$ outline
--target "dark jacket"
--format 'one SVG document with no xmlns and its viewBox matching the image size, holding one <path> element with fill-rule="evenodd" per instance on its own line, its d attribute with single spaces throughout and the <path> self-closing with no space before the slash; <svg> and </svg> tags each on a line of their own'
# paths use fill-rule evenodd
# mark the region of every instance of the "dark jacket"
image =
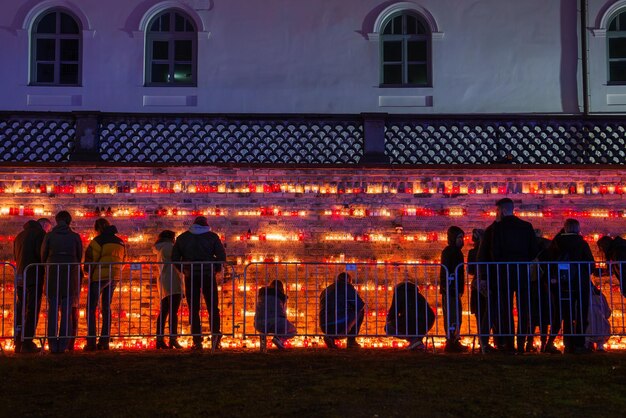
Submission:
<svg viewBox="0 0 626 418">
<path fill-rule="evenodd" d="M 443 250 L 441 254 L 441 263 L 445 268 L 440 268 L 440 279 L 439 288 L 440 294 L 454 293 L 461 296 L 464 292 L 464 257 L 461 249 L 456 246 L 456 239 L 459 234 L 463 232 L 460 228 L 451 228 L 448 232 L 448 245 Z M 456 281 L 447 282 L 448 275 L 452 276 L 456 276 Z M 447 284 L 451 285 L 450 289 L 446 289 Z"/>
<path fill-rule="evenodd" d="M 258 293 L 258 299 L 255 312 L 254 323 L 257 330 L 267 333 L 269 329 L 275 329 L 275 324 L 279 321 L 285 321 L 287 317 L 286 314 L 286 305 L 287 297 L 284 293 L 280 292 L 277 287 L 262 287 Z"/>
<path fill-rule="evenodd" d="M 172 263 L 193 261 L 202 262 L 224 262 L 226 259 L 225 249 L 218 235 L 210 231 L 209 227 L 193 224 L 189 230 L 178 236 L 172 250 Z M 204 265 L 203 270 L 206 272 L 217 272 L 221 271 L 221 264 L 214 264 L 212 265 Z M 187 276 L 191 275 L 192 270 L 190 264 L 182 265 L 182 272 Z M 195 266 L 193 271 L 198 274 L 202 271 L 200 266 Z M 175 265 L 176 268 L 180 270 L 181 265 Z"/>
<path fill-rule="evenodd" d="M 17 266 L 17 272 L 18 276 L 22 277 L 26 267 L 31 264 L 41 263 L 41 248 L 45 234 L 46 233 L 38 221 L 30 220 L 23 225 L 23 230 L 16 237 L 14 241 L 14 256 Z M 27 277 L 24 278 L 24 286 L 35 286 L 38 279 L 43 281 L 43 270 L 40 270 L 39 275 L 36 268 L 31 268 L 27 270 Z"/>
<path fill-rule="evenodd" d="M 515 262 L 528 263 L 538 255 L 538 246 L 535 232 L 533 227 L 529 222 L 523 221 L 512 214 L 492 223 L 486 230 L 479 246 L 477 259 L 478 263 L 499 262 L 509 262 L 509 265 L 492 266 L 480 265 L 478 269 L 481 279 L 488 278 L 490 288 L 498 287 L 498 281 L 508 281 L 514 289 L 518 283 L 528 283 L 528 271 L 526 264 L 516 265 Z"/>
<path fill-rule="evenodd" d="M 432 327 L 435 320 L 435 313 L 419 290 L 417 286 L 410 282 L 406 282 L 400 284 L 395 287 L 391 306 L 387 314 L 386 329 L 387 335 L 400 336 L 424 336 Z"/>
<path fill-rule="evenodd" d="M 556 236 L 546 251 L 543 260 L 555 262 L 550 267 L 550 278 L 553 282 L 559 279 L 559 284 L 563 290 L 574 291 L 578 291 L 581 285 L 584 293 L 588 293 L 590 282 L 590 276 L 595 264 L 593 255 L 589 246 L 582 236 L 578 234 L 570 234 L 564 233 Z M 572 263 L 565 262 L 570 260 Z"/>
<path fill-rule="evenodd" d="M 124 242 L 116 236 L 117 228 L 113 225 L 109 225 L 97 236 L 90 242 L 85 252 L 85 263 L 95 262 L 98 263 L 120 263 L 124 261 L 126 253 Z M 119 280 L 121 276 L 122 264 L 103 264 L 99 266 L 95 265 L 86 267 L 90 272 L 90 281 L 98 281 Z"/>
<path fill-rule="evenodd" d="M 609 248 L 605 255 L 607 262 L 613 262 L 611 271 L 621 283 L 621 290 L 623 295 L 626 295 L 626 240 L 618 236 L 612 240 Z"/>
<path fill-rule="evenodd" d="M 329 326 L 346 322 L 350 316 L 355 316 L 365 308 L 365 303 L 361 298 L 352 284 L 343 279 L 339 279 L 321 292 L 320 299 L 320 323 Z"/>
<path fill-rule="evenodd" d="M 49 263 L 58 263 L 62 264 L 58 266 L 53 265 L 46 269 L 46 278 L 47 282 L 46 293 L 50 296 L 56 295 L 60 298 L 64 298 L 74 294 L 80 282 L 81 269 L 79 264 L 69 266 L 62 263 L 80 263 L 82 255 L 82 242 L 79 235 L 72 230 L 68 225 L 63 222 L 59 222 L 44 238 L 41 249 L 41 256 L 42 262 Z"/>
</svg>

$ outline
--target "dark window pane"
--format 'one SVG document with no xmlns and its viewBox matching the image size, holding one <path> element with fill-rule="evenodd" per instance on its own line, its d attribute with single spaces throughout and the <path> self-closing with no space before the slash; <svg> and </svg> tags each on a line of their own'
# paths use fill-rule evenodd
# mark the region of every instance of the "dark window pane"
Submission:
<svg viewBox="0 0 626 418">
<path fill-rule="evenodd" d="M 393 20 L 393 34 L 402 34 L 402 20 L 403 16 L 402 15 L 395 17 Z"/>
<path fill-rule="evenodd" d="M 413 61 L 427 61 L 427 45 L 425 41 L 408 41 L 407 50 L 408 57 L 408 61 L 412 62 Z"/>
<path fill-rule="evenodd" d="M 37 39 L 36 44 L 36 61 L 55 61 L 55 39 Z"/>
<path fill-rule="evenodd" d="M 70 85 L 74 85 L 78 84 L 78 64 L 61 64 L 60 69 L 60 84 Z"/>
<path fill-rule="evenodd" d="M 394 64 L 392 65 L 384 65 L 383 70 L 383 84 L 395 84 L 397 85 L 402 84 L 402 64 Z"/>
<path fill-rule="evenodd" d="M 397 62 L 402 61 L 402 41 L 387 41 L 383 43 L 383 62 Z"/>
<path fill-rule="evenodd" d="M 36 83 L 54 83 L 54 64 L 37 64 L 36 79 Z"/>
<path fill-rule="evenodd" d="M 611 22 L 609 25 L 608 30 L 609 31 L 616 31 L 617 29 L 617 17 L 615 17 Z"/>
<path fill-rule="evenodd" d="M 36 33 L 56 33 L 56 12 L 52 12 L 43 17 L 38 23 Z"/>
<path fill-rule="evenodd" d="M 183 16 L 179 14 L 175 14 L 175 31 L 180 32 L 185 32 L 188 25 L 187 19 Z"/>
<path fill-rule="evenodd" d="M 406 34 L 417 34 L 417 18 L 414 16 L 407 16 L 407 22 Z"/>
<path fill-rule="evenodd" d="M 60 53 L 62 61 L 79 61 L 79 40 L 70 39 L 66 40 L 62 38 L 60 48 L 61 49 Z"/>
<path fill-rule="evenodd" d="M 166 41 L 154 41 L 153 44 L 152 58 L 156 60 L 167 60 L 169 57 L 169 43 Z"/>
<path fill-rule="evenodd" d="M 619 62 L 610 62 L 610 80 L 608 81 L 615 82 L 626 82 L 626 61 L 621 61 Z"/>
<path fill-rule="evenodd" d="M 61 13 L 61 34 L 79 34 L 79 27 L 76 21 L 70 16 L 64 13 Z"/>
<path fill-rule="evenodd" d="M 192 61 L 192 41 L 188 40 L 176 40 L 175 43 L 175 61 Z"/>
<path fill-rule="evenodd" d="M 427 73 L 427 69 L 426 64 L 409 64 L 408 67 L 408 83 L 413 84 L 424 85 L 428 83 Z"/>
<path fill-rule="evenodd" d="M 174 71 L 174 82 L 183 83 L 192 83 L 193 79 L 192 68 L 191 64 L 175 64 Z"/>
<path fill-rule="evenodd" d="M 626 58 L 626 38 L 609 38 L 609 58 Z"/>
<path fill-rule="evenodd" d="M 162 15 L 160 19 L 161 23 L 160 24 L 160 30 L 163 32 L 169 32 L 170 30 L 170 13 L 165 13 L 167 14 Z"/>
<path fill-rule="evenodd" d="M 169 80 L 169 66 L 166 64 L 152 64 L 152 72 L 150 81 L 153 83 L 167 83 Z"/>
</svg>

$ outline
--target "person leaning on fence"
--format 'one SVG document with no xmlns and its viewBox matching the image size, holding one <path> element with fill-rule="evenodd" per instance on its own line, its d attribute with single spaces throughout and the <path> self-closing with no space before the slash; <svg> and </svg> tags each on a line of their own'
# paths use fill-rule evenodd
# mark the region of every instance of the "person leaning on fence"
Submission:
<svg viewBox="0 0 626 418">
<path fill-rule="evenodd" d="M 48 319 L 47 334 L 50 353 L 63 353 L 67 347 L 69 339 L 74 335 L 72 327 L 71 314 L 72 298 L 75 293 L 74 289 L 79 286 L 81 274 L 80 263 L 82 255 L 82 242 L 79 235 L 70 228 L 72 217 L 67 211 L 60 211 L 55 217 L 56 225 L 44 238 L 41 248 L 41 261 L 50 265 L 45 267 L 46 283 L 46 293 L 48 301 Z M 61 312 L 61 319 L 58 325 L 59 308 Z"/>
<path fill-rule="evenodd" d="M 278 280 L 274 280 L 266 287 L 259 289 L 255 313 L 254 322 L 255 329 L 262 334 L 262 343 L 265 342 L 265 338 L 266 334 L 274 334 L 272 341 L 278 349 L 285 349 L 285 342 L 296 334 L 296 327 L 287 319 L 286 312 L 286 306 L 287 296 L 285 293 L 283 283 Z"/>
<path fill-rule="evenodd" d="M 478 249 L 484 233 L 484 229 L 472 229 L 472 237 L 473 247 L 468 251 L 467 258 L 467 270 L 468 274 L 472 279 L 470 287 L 470 312 L 475 315 L 477 328 L 479 335 L 479 340 L 481 348 L 481 352 L 485 354 L 496 351 L 494 347 L 489 344 L 489 336 L 492 329 L 492 322 L 489 313 L 489 290 L 487 286 L 487 280 L 481 280 L 478 275 L 478 270 L 476 264 Z"/>
<path fill-rule="evenodd" d="M 539 327 L 541 346 L 540 351 L 544 352 L 552 350 L 553 344 L 549 348 L 547 343 L 549 331 L 551 311 L 550 295 L 546 280 L 542 277 L 544 269 L 542 265 L 538 263 L 530 265 L 530 279 L 529 296 L 530 306 L 529 311 L 530 315 L 529 322 L 529 334 L 526 339 L 525 348 L 525 352 L 536 352 L 537 350 L 534 345 L 535 331 Z M 544 253 L 550 245 L 551 241 L 550 239 L 543 237 L 541 229 L 535 229 L 538 251 L 534 261 L 539 261 Z"/>
<path fill-rule="evenodd" d="M 566 353 L 583 353 L 588 352 L 585 346 L 585 339 L 584 332 L 587 327 L 591 284 L 590 276 L 596 263 L 588 244 L 580 234 L 580 223 L 574 219 L 566 219 L 563 233 L 556 236 L 547 251 L 546 261 L 553 261 L 550 267 L 550 280 L 558 283 L 557 293 L 560 306 L 561 317 L 563 321 L 563 340 Z"/>
<path fill-rule="evenodd" d="M 612 268 L 608 273 L 614 275 L 618 281 L 622 295 L 626 296 L 626 240 L 618 236 L 612 238 L 608 236 L 603 236 L 598 240 L 597 244 L 604 256 L 606 262 L 611 264 Z"/>
<path fill-rule="evenodd" d="M 190 321 L 193 338 L 193 350 L 202 350 L 202 332 L 200 316 L 200 295 L 203 294 L 206 306 L 210 314 L 211 338 L 212 349 L 219 349 L 221 345 L 220 313 L 219 309 L 218 288 L 216 278 L 216 274 L 221 271 L 221 263 L 227 260 L 224 247 L 218 235 L 210 231 L 207 218 L 203 216 L 198 216 L 188 230 L 182 234 L 176 239 L 172 252 L 172 263 L 185 262 L 181 264 L 175 264 L 175 267 L 184 273 L 186 297 L 190 312 Z"/>
<path fill-rule="evenodd" d="M 85 351 L 104 350 L 109 350 L 111 323 L 111 304 L 115 288 L 121 277 L 122 263 L 125 259 L 126 251 L 124 242 L 116 235 L 118 231 L 116 227 L 103 218 L 95 220 L 94 229 L 98 235 L 89 243 L 85 253 L 85 263 L 97 263 L 85 265 L 89 275 L 88 302 L 88 316 L 87 320 L 88 330 L 87 343 L 84 348 Z M 99 298 L 102 320 L 100 337 L 96 345 L 96 330 L 97 320 L 96 313 Z"/>
<path fill-rule="evenodd" d="M 464 293 L 465 282 L 464 281 L 464 257 L 461 250 L 464 244 L 464 231 L 460 228 L 456 226 L 450 226 L 447 231 L 447 240 L 448 244 L 443 250 L 441 254 L 441 261 L 439 291 L 442 297 L 442 306 L 444 315 L 446 334 L 446 343 L 444 351 L 450 353 L 466 352 L 468 349 L 460 343 L 460 331 L 462 323 L 462 303 L 461 298 Z"/>
<path fill-rule="evenodd" d="M 175 240 L 175 231 L 167 230 L 160 232 L 153 250 L 157 257 L 157 262 L 161 263 L 159 267 L 160 274 L 157 282 L 160 299 L 160 312 L 156 321 L 156 330 L 157 334 L 156 345 L 156 349 L 181 349 L 182 347 L 177 340 L 178 312 L 181 302 L 183 292 L 181 274 L 171 263 L 171 255 Z M 164 340 L 165 321 L 169 318 L 169 341 L 167 345 Z"/>
<path fill-rule="evenodd" d="M 33 341 L 34 336 L 39 316 L 44 285 L 44 278 L 43 269 L 39 267 L 32 267 L 26 270 L 26 277 L 24 274 L 25 268 L 31 264 L 41 263 L 41 248 L 45 234 L 51 230 L 52 226 L 50 220 L 46 218 L 42 218 L 36 221 L 30 220 L 24 224 L 23 229 L 16 237 L 14 241 L 14 254 L 17 270 L 16 286 L 15 290 L 16 302 L 14 313 L 15 321 L 14 343 L 15 353 L 32 353 L 40 350 Z"/>
<path fill-rule="evenodd" d="M 407 349 L 413 351 L 425 351 L 426 348 L 423 342 L 423 338 L 430 330 L 434 324 L 436 315 L 434 311 L 420 292 L 418 286 L 411 282 L 406 281 L 397 285 L 394 289 L 392 301 L 387 317 L 385 328 L 385 332 L 389 336 L 405 339 L 409 342 Z"/>
<path fill-rule="evenodd" d="M 525 338 L 522 334 L 529 334 L 529 303 L 528 299 L 529 279 L 528 263 L 538 254 L 536 237 L 533 226 L 528 222 L 522 220 L 514 215 L 514 202 L 507 197 L 496 201 L 496 219 L 486 230 L 480 245 L 477 259 L 478 263 L 500 263 L 487 266 L 483 264 L 479 265 L 479 273 L 481 278 L 487 278 L 490 294 L 490 316 L 494 319 L 496 345 L 499 351 L 507 353 L 514 353 L 514 330 L 513 303 L 514 293 L 526 297 L 518 297 L 519 314 L 518 333 L 518 352 L 522 352 Z"/>
<path fill-rule="evenodd" d="M 347 336 L 347 348 L 359 348 L 360 346 L 356 340 L 358 334 L 363 321 L 365 310 L 365 303 L 358 294 L 355 288 L 352 284 L 352 277 L 347 273 L 340 273 L 337 277 L 335 282 L 323 290 L 320 296 L 320 309 L 319 316 L 321 329 L 326 335 L 324 341 L 327 347 L 332 349 L 337 348 L 336 339 L 340 338 L 344 335 Z"/>
</svg>

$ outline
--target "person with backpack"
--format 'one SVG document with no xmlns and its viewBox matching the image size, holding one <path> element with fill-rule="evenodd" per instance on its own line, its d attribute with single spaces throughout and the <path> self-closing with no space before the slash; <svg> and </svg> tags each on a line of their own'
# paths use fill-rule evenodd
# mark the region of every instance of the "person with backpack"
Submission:
<svg viewBox="0 0 626 418">
<path fill-rule="evenodd" d="M 409 342 L 407 349 L 411 351 L 425 351 L 426 347 L 423 342 L 424 337 L 434 325 L 436 315 L 434 311 L 427 302 L 424 296 L 421 294 L 417 285 L 409 281 L 406 281 L 394 287 L 392 302 L 388 312 L 385 328 L 385 332 L 389 336 L 405 339 Z"/>
<path fill-rule="evenodd" d="M 545 260 L 552 261 L 549 271 L 549 280 L 556 283 L 560 312 L 563 323 L 562 329 L 565 352 L 578 354 L 588 352 L 585 346 L 585 339 L 584 332 L 587 328 L 591 283 L 590 277 L 595 265 L 595 261 L 589 246 L 580 233 L 580 224 L 577 220 L 569 218 L 565 221 L 563 232 L 555 237 L 546 252 Z"/>
<path fill-rule="evenodd" d="M 89 244 L 85 252 L 85 261 L 89 279 L 88 298 L 88 314 L 87 323 L 88 329 L 87 344 L 83 347 L 84 351 L 109 350 L 111 322 L 111 304 L 114 291 L 121 277 L 122 269 L 121 263 L 125 260 L 126 250 L 124 242 L 117 236 L 118 230 L 104 218 L 98 218 L 94 224 L 94 230 L 98 234 Z M 100 336 L 96 345 L 96 329 L 97 325 L 96 314 L 99 299 L 102 318 L 101 331 Z"/>
<path fill-rule="evenodd" d="M 183 273 L 185 278 L 185 289 L 187 302 L 190 312 L 190 322 L 193 339 L 192 350 L 202 350 L 202 329 L 200 315 L 200 296 L 203 295 L 206 306 L 210 316 L 211 344 L 213 350 L 221 348 L 221 337 L 219 300 L 218 288 L 216 278 L 217 273 L 221 271 L 221 265 L 226 259 L 225 249 L 218 235 L 211 231 L 206 217 L 198 215 L 188 230 L 177 237 L 172 252 L 172 261 L 177 269 Z"/>
</svg>

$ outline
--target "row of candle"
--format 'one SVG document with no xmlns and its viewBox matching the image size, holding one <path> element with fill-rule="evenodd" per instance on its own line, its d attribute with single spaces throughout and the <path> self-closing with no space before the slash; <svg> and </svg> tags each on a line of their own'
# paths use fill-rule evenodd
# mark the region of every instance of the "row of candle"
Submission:
<svg viewBox="0 0 626 418">
<path fill-rule="evenodd" d="M 263 207 L 231 211 L 221 208 L 192 209 L 174 208 L 161 208 L 151 211 L 135 208 L 106 208 L 102 207 L 94 210 L 76 210 L 73 215 L 77 218 L 114 217 L 121 218 L 144 218 L 148 216 L 165 217 L 194 217 L 198 216 L 217 217 L 233 216 L 248 217 L 305 217 L 311 214 L 316 214 L 334 219 L 349 218 L 364 218 L 375 217 L 388 218 L 393 216 L 418 217 L 432 217 L 441 216 L 455 218 L 468 216 L 468 209 L 461 207 L 452 207 L 441 209 L 436 209 L 421 207 L 407 207 L 397 210 L 385 208 L 369 209 L 362 207 L 324 209 L 320 211 L 315 211 L 300 209 L 286 209 L 278 207 Z M 594 208 L 581 210 L 567 209 L 559 211 L 560 215 L 566 218 L 626 218 L 626 210 L 614 210 Z M 0 216 L 13 216 L 36 217 L 53 216 L 52 212 L 42 207 L 29 207 L 22 205 L 16 206 L 0 206 Z M 549 209 L 532 211 L 524 210 L 516 210 L 515 214 L 523 218 L 541 218 L 555 216 L 556 211 Z M 481 210 L 481 215 L 487 217 L 495 217 L 496 213 L 493 209 Z"/>
<path fill-rule="evenodd" d="M 626 194 L 626 183 L 618 182 L 577 182 L 563 181 L 547 182 L 539 181 L 495 182 L 475 181 L 462 182 L 449 180 L 439 181 L 417 181 L 387 181 L 381 182 L 361 181 L 351 182 L 339 181 L 319 183 L 315 182 L 256 182 L 226 181 L 214 182 L 172 181 L 122 181 L 106 183 L 86 182 L 75 183 L 63 181 L 57 183 L 13 182 L 0 183 L 0 193 L 9 194 L 146 194 L 199 193 L 203 194 L 222 193 L 290 193 L 303 194 L 307 193 L 322 194 L 434 194 L 453 195 L 476 194 L 530 194 L 563 195 L 572 194 L 589 195 Z"/>
</svg>

